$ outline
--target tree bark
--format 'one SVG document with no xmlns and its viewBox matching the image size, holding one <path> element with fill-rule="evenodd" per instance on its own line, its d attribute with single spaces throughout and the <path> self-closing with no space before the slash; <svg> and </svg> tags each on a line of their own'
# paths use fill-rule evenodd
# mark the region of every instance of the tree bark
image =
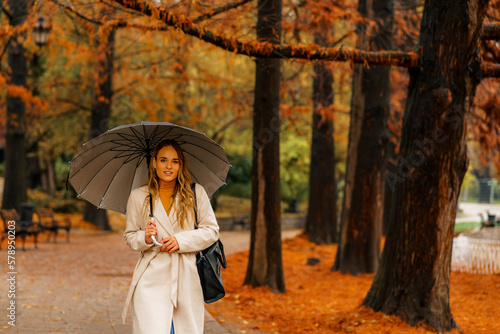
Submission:
<svg viewBox="0 0 500 334">
<path fill-rule="evenodd" d="M 333 135 L 334 129 L 332 105 L 334 96 L 333 87 L 333 74 L 331 69 L 323 62 L 314 63 L 313 95 L 312 138 L 310 171 L 309 180 L 309 203 L 305 230 L 309 241 L 319 244 L 327 244 L 337 242 L 337 194 L 335 174 L 334 140 Z M 326 37 L 328 30 L 327 28 L 321 32 L 315 34 L 315 44 L 323 45 L 327 43 Z"/>
<path fill-rule="evenodd" d="M 390 183 L 390 175 L 395 175 L 395 171 L 397 168 L 393 162 L 397 161 L 399 153 L 396 152 L 399 145 L 400 138 L 396 138 L 395 134 L 393 133 L 388 141 L 386 151 L 386 161 L 384 202 L 382 229 L 382 235 L 387 235 L 388 228 L 390 224 L 390 208 L 392 203 L 393 193 L 394 190 Z M 420 24 L 419 7 L 419 0 L 406 0 L 404 3 L 404 7 L 402 15 L 402 19 L 405 23 L 405 30 L 408 30 L 404 42 L 396 46 L 397 49 L 404 51 L 409 51 L 414 50 L 418 40 L 418 32 Z M 393 119 L 389 119 L 388 121 L 402 123 L 403 110 L 400 111 L 392 109 Z M 394 70 L 401 76 L 407 77 L 407 69 L 398 68 Z M 400 101 L 401 105 L 405 104 L 406 95 L 404 99 Z M 398 33 L 393 31 L 393 35 Z M 394 83 L 391 85 L 394 87 Z M 395 139 L 395 141 L 390 139 Z"/>
<path fill-rule="evenodd" d="M 332 269 L 355 275 L 362 273 L 373 273 L 377 269 L 380 252 L 380 242 L 382 226 L 384 193 L 385 189 L 384 176 L 386 161 L 386 150 L 388 139 L 387 121 L 390 107 L 390 87 L 389 76 L 390 68 L 377 66 L 365 68 L 361 65 L 355 65 L 353 80 L 353 93 L 351 107 L 351 117 L 347 166 L 340 238 L 336 259 Z M 371 32 L 372 37 L 368 39 L 365 35 L 365 31 L 361 28 L 359 47 L 378 50 L 391 48 L 392 13 L 392 0 L 376 0 L 372 2 L 360 0 L 358 10 L 363 16 L 378 22 L 378 30 Z"/>
<path fill-rule="evenodd" d="M 44 157 L 50 155 L 45 155 L 40 151 L 38 143 L 40 138 L 37 138 L 33 145 L 27 145 L 27 168 L 27 188 L 34 189 L 39 188 L 48 194 L 54 195 L 56 190 L 54 167 L 54 162 L 50 159 Z"/>
<path fill-rule="evenodd" d="M 96 76 L 92 106 L 91 129 L 88 139 L 92 139 L 108 130 L 109 126 L 109 120 L 111 113 L 111 104 L 113 91 L 112 88 L 113 64 L 114 51 L 115 29 L 110 29 L 107 39 L 99 41 L 98 51 Z M 111 230 L 107 216 L 106 210 L 102 210 L 98 209 L 93 205 L 87 202 L 84 214 L 84 220 L 88 221 L 95 225 L 102 230 Z"/>
<path fill-rule="evenodd" d="M 420 33 L 421 68 L 410 71 L 410 85 L 403 123 L 401 147 L 397 174 L 394 181 L 395 197 L 391 210 L 392 223 L 389 228 L 380 266 L 371 288 L 364 301 L 364 305 L 388 314 L 396 314 L 413 325 L 424 322 L 438 331 L 450 330 L 457 327 L 450 310 L 449 297 L 449 285 L 454 224 L 460 187 L 468 165 L 466 146 L 466 118 L 474 99 L 475 90 L 479 80 L 477 76 L 479 65 L 476 55 L 483 21 L 488 5 L 486 0 L 436 1 L 426 0 Z"/>
<path fill-rule="evenodd" d="M 281 248 L 281 227 L 279 149 L 279 141 L 280 121 L 279 114 L 280 100 L 279 96 L 280 84 L 280 60 L 274 59 L 256 59 L 255 97 L 254 101 L 253 128 L 252 194 L 251 225 L 251 239 L 249 260 L 244 284 L 249 284 L 253 286 L 266 286 L 275 292 L 285 292 L 285 284 L 283 270 Z M 258 7 L 257 38 L 272 43 L 279 43 L 281 32 L 281 0 L 259 0 Z"/>
<path fill-rule="evenodd" d="M 384 180 L 384 195 L 383 206 L 382 229 L 382 235 L 386 237 L 390 224 L 392 223 L 390 215 L 392 202 L 394 195 L 394 189 L 391 185 L 390 180 L 390 175 L 394 175 L 397 168 L 391 161 L 398 161 L 398 155 L 396 152 L 396 144 L 391 141 L 388 142 L 386 149 L 386 158 L 387 162 L 385 167 Z"/>
<path fill-rule="evenodd" d="M 11 95 L 8 90 L 6 99 L 7 119 L 5 139 L 6 140 L 5 155 L 5 179 L 2 203 L 2 208 L 7 209 L 15 209 L 20 213 L 21 204 L 27 200 L 27 192 L 26 133 L 27 129 L 26 116 L 26 107 L 24 102 L 21 97 Z M 8 62 L 10 69 L 10 85 L 19 86 L 27 89 L 27 67 L 26 50 L 22 44 L 18 40 L 23 39 L 18 34 L 14 34 L 10 39 L 10 44 L 8 48 Z M 22 25 L 26 20 L 28 13 L 30 1 L 24 0 L 8 0 L 9 19 L 9 23 L 13 28 Z"/>
<path fill-rule="evenodd" d="M 40 188 L 45 192 L 51 195 L 54 195 L 56 191 L 54 169 L 54 162 L 51 155 L 45 154 L 48 152 L 41 152 L 38 144 L 43 137 L 43 136 L 35 138 L 34 139 L 33 143 L 27 142 L 27 187 L 31 189 Z M 45 71 L 43 57 L 40 56 L 42 46 L 37 48 L 30 63 L 30 74 L 31 82 L 29 83 L 33 97 L 40 97 L 40 89 L 39 87 L 40 79 L 43 75 Z"/>
</svg>

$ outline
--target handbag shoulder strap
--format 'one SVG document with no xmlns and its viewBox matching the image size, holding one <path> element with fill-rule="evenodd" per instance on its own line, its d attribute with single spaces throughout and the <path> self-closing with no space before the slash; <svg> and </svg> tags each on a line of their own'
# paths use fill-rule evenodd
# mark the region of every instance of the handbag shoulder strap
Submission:
<svg viewBox="0 0 500 334">
<path fill-rule="evenodd" d="M 220 248 L 221 254 L 221 264 L 223 268 L 227 268 L 227 263 L 226 259 L 223 245 L 220 239 L 218 239 L 218 243 Z"/>
<path fill-rule="evenodd" d="M 191 188 L 194 194 L 194 198 L 195 204 L 194 208 L 195 222 L 195 228 L 196 230 L 198 225 L 197 208 L 197 204 L 196 187 L 196 183 L 192 183 L 191 186 Z"/>
<path fill-rule="evenodd" d="M 220 257 L 222 267 L 225 268 L 227 267 L 227 263 L 224 251 L 224 248 L 222 243 L 220 239 L 218 239 L 217 242 L 219 246 L 221 253 L 221 259 Z M 195 223 L 195 229 L 197 229 L 198 222 L 197 211 L 197 207 L 196 188 L 196 183 L 192 183 L 191 186 L 191 188 L 194 194 L 195 202 Z"/>
</svg>

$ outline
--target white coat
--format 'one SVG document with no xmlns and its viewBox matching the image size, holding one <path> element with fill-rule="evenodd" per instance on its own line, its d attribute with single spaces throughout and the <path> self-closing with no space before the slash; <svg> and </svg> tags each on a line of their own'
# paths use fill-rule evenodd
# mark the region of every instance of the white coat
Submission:
<svg viewBox="0 0 500 334">
<path fill-rule="evenodd" d="M 196 252 L 207 248 L 219 239 L 219 228 L 207 194 L 203 186 L 196 184 L 198 219 L 198 229 L 194 229 L 194 221 L 192 214 L 182 230 L 176 218 L 176 199 L 169 215 L 166 212 L 159 198 L 155 199 L 154 214 L 157 231 L 157 241 L 169 236 L 175 236 L 179 245 L 179 250 L 172 253 L 159 252 L 160 247 L 145 243 L 145 227 L 149 219 L 149 205 L 145 205 L 145 199 L 149 194 L 147 186 L 135 189 L 131 193 L 127 206 L 126 228 L 124 234 L 126 244 L 134 251 L 140 251 L 142 254 L 135 268 L 122 315 L 124 323 L 130 306 L 133 314 L 133 334 L 148 333 L 170 333 L 170 327 L 173 322 L 176 334 L 191 333 L 203 333 L 204 319 L 204 304 L 202 291 L 196 266 Z"/>
</svg>

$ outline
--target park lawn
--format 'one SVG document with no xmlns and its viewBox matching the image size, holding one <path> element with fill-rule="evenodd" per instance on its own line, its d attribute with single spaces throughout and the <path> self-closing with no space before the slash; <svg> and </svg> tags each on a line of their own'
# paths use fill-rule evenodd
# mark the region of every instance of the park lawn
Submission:
<svg viewBox="0 0 500 334">
<path fill-rule="evenodd" d="M 272 333 L 414 333 L 433 333 L 431 329 L 423 325 L 415 327 L 410 326 L 397 317 L 375 312 L 361 305 L 364 298 L 371 285 L 374 275 L 370 274 L 352 276 L 330 271 L 336 252 L 336 245 L 316 245 L 308 242 L 304 236 L 283 241 L 283 261 L 287 292 L 282 294 L 274 294 L 267 288 L 253 288 L 242 285 L 246 271 L 248 251 L 228 255 L 228 267 L 223 273 L 227 296 L 216 303 L 207 305 L 207 309 L 221 323 L 231 328 L 234 324 L 235 332 L 255 333 L 260 331 Z M 497 315 L 498 303 L 500 299 L 500 275 L 483 275 L 452 272 L 451 276 L 450 289 L 450 300 L 453 316 L 464 333 L 500 333 L 500 322 Z M 320 263 L 315 266 L 306 265 L 306 260 L 311 257 L 320 259 Z M 457 329 L 449 333 L 460 333 Z"/>
<path fill-rule="evenodd" d="M 461 223 L 456 223 L 454 229 L 455 234 L 473 230 L 481 227 L 481 223 L 479 222 L 465 222 Z"/>
</svg>

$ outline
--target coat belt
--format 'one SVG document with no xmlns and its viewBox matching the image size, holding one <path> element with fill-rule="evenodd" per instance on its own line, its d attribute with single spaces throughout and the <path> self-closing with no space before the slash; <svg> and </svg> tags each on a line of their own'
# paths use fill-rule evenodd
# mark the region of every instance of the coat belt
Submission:
<svg viewBox="0 0 500 334">
<path fill-rule="evenodd" d="M 171 256 L 170 267 L 170 279 L 173 281 L 170 287 L 170 291 L 171 301 L 175 309 L 177 307 L 178 291 L 179 270 L 179 266 L 180 256 L 178 252 L 174 252 L 169 254 L 167 252 L 165 255 Z M 157 256 L 160 251 L 160 247 L 155 247 L 150 250 L 156 254 L 152 259 Z"/>
<path fill-rule="evenodd" d="M 177 307 L 178 291 L 179 269 L 180 253 L 176 252 L 164 254 L 170 256 L 171 256 L 170 267 L 170 273 L 172 281 L 170 293 L 173 306 L 175 308 Z M 133 282 L 128 294 L 122 314 L 122 320 L 124 324 L 134 291 L 137 284 L 140 279 L 140 275 L 135 282 Z M 148 262 L 152 261 L 160 252 L 160 247 L 154 247 L 146 252 L 151 252 L 155 254 L 150 257 Z M 141 275 L 142 276 L 143 271 Z"/>
<path fill-rule="evenodd" d="M 172 281 L 171 288 L 171 300 L 175 309 L 176 307 L 177 309 L 178 286 L 179 274 L 179 263 L 180 257 L 178 252 L 173 252 L 168 255 L 172 256 L 171 261 L 171 277 Z"/>
</svg>

